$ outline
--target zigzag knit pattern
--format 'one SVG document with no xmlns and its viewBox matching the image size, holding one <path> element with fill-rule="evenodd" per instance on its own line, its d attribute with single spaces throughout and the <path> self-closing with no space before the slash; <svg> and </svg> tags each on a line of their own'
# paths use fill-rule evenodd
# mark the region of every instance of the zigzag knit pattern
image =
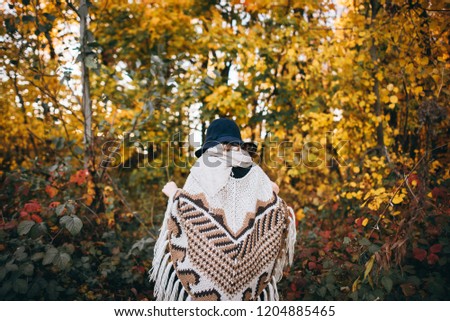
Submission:
<svg viewBox="0 0 450 321">
<path fill-rule="evenodd" d="M 288 264 L 292 264 L 293 251 L 296 235 L 293 211 L 272 189 L 271 181 L 259 166 L 253 166 L 247 175 L 239 179 L 231 177 L 226 186 L 216 195 L 209 197 L 196 180 L 189 176 L 183 189 L 179 189 L 169 201 L 160 235 L 155 245 L 155 254 L 149 280 L 155 281 L 155 293 L 157 300 L 279 300 L 277 285 L 282 276 L 283 270 Z M 226 206 L 219 207 L 220 203 Z"/>
</svg>

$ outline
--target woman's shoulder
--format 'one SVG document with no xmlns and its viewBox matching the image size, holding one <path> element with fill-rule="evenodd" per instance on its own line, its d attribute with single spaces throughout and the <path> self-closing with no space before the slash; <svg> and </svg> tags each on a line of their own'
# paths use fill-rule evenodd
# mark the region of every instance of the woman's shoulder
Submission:
<svg viewBox="0 0 450 321">
<path fill-rule="evenodd" d="M 251 173 L 256 176 L 263 180 L 271 181 L 271 180 L 261 167 L 257 164 L 253 164 Z"/>
</svg>

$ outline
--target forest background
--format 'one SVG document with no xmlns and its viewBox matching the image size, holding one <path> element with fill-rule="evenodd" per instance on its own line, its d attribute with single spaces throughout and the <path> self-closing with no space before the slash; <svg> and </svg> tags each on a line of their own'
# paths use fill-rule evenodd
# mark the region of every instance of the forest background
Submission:
<svg viewBox="0 0 450 321">
<path fill-rule="evenodd" d="M 0 181 L 0 300 L 153 300 L 153 290 L 146 273 L 151 266 L 153 247 L 167 202 L 160 189 L 172 178 L 181 187 L 194 161 L 194 143 L 200 144 L 210 121 L 216 117 L 233 117 L 240 126 L 244 138 L 258 143 L 258 162 L 281 189 L 280 194 L 296 211 L 298 235 L 294 265 L 286 273 L 279 292 L 284 300 L 450 300 L 449 187 L 449 128 L 450 0 L 301 0 L 257 1 L 151 0 L 131 1 L 109 0 L 23 0 L 1 2 L 0 45 L 1 108 Z"/>
</svg>

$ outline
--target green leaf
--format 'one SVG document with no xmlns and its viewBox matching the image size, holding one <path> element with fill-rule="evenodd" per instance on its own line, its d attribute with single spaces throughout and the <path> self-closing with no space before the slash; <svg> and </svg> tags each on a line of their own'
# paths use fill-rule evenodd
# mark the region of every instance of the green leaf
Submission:
<svg viewBox="0 0 450 321">
<path fill-rule="evenodd" d="M 32 220 L 24 220 L 26 221 L 22 221 L 18 226 L 18 234 L 21 235 L 26 235 L 35 224 L 36 223 Z"/>
<path fill-rule="evenodd" d="M 75 208 L 73 204 L 69 203 L 66 205 L 67 211 L 68 209 L 68 214 L 74 214 L 75 212 Z"/>
<path fill-rule="evenodd" d="M 24 279 L 20 279 L 20 278 L 16 280 L 15 281 L 13 284 L 13 290 L 18 293 L 24 294 L 27 292 L 28 288 L 28 282 Z"/>
<path fill-rule="evenodd" d="M 11 280 L 5 280 L 7 281 L 3 282 L 1 287 L 0 288 L 0 296 L 1 298 L 5 297 L 5 295 L 9 292 L 12 287 L 12 283 Z"/>
<path fill-rule="evenodd" d="M 56 18 L 54 15 L 47 13 L 43 13 L 44 16 L 50 21 L 54 21 Z"/>
<path fill-rule="evenodd" d="M 47 250 L 45 254 L 44 258 L 42 262 L 43 265 L 47 265 L 52 263 L 53 262 L 55 258 L 58 253 L 58 251 L 55 247 L 51 246 L 47 249 Z"/>
<path fill-rule="evenodd" d="M 383 276 L 381 280 L 381 282 L 383 286 L 389 294 L 391 291 L 393 286 L 393 282 L 391 278 L 387 276 Z"/>
<path fill-rule="evenodd" d="M 32 276 L 34 272 L 34 265 L 31 263 L 24 263 L 20 268 L 20 269 L 24 275 L 28 276 Z"/>
<path fill-rule="evenodd" d="M 365 246 L 370 246 L 372 243 L 366 238 L 361 238 L 363 239 L 359 240 L 359 244 Z"/>
<path fill-rule="evenodd" d="M 65 204 L 62 204 L 57 206 L 55 211 L 58 217 L 59 216 L 63 213 L 63 212 L 65 208 Z"/>
<path fill-rule="evenodd" d="M 30 232 L 30 237 L 34 239 L 35 239 L 41 236 L 46 233 L 47 229 L 45 223 L 43 222 L 40 223 L 33 226 Z"/>
<path fill-rule="evenodd" d="M 82 152 L 84 152 L 82 148 L 77 145 L 73 148 L 75 149 L 73 150 L 76 155 L 80 155 L 84 153 Z"/>
<path fill-rule="evenodd" d="M 343 244 L 346 245 L 350 243 L 351 241 L 352 240 L 348 237 L 344 237 Z"/>
<path fill-rule="evenodd" d="M 320 287 L 317 291 L 318 295 L 323 298 L 324 296 L 325 298 L 326 292 L 327 290 L 325 286 Z"/>
<path fill-rule="evenodd" d="M 35 19 L 35 17 L 30 15 L 24 15 L 23 17 L 22 15 L 22 20 L 24 23 L 33 22 Z"/>
<path fill-rule="evenodd" d="M 87 30 L 86 33 L 87 42 L 90 43 L 95 41 L 95 38 L 93 33 L 89 30 Z"/>
<path fill-rule="evenodd" d="M 16 30 L 17 30 L 15 26 L 14 21 L 13 19 L 4 19 L 4 21 L 6 28 L 7 32 L 12 34 L 16 32 Z M 11 62 L 12 64 L 12 59 Z"/>
<path fill-rule="evenodd" d="M 60 222 L 60 224 L 64 226 L 72 235 L 75 235 L 79 233 L 83 225 L 82 221 L 75 215 L 66 216 L 68 215 L 61 217 Z"/>
<path fill-rule="evenodd" d="M 8 271 L 7 271 L 5 267 L 0 267 L 0 282 L 3 281 L 3 280 L 5 277 Z"/>
<path fill-rule="evenodd" d="M 6 271 L 11 272 L 18 271 L 18 265 L 13 263 L 12 262 L 14 261 L 9 261 L 11 262 L 8 262 L 5 266 Z"/>
<path fill-rule="evenodd" d="M 98 68 L 97 56 L 94 54 L 88 54 L 85 59 L 85 63 L 87 68 L 91 69 L 95 69 Z"/>
<path fill-rule="evenodd" d="M 60 253 L 55 259 L 53 263 L 56 266 L 60 269 L 62 270 L 67 268 L 69 263 L 71 259 L 68 253 Z"/>
<path fill-rule="evenodd" d="M 50 23 L 46 23 L 44 24 L 38 24 L 38 30 L 41 32 L 46 32 L 51 30 L 52 29 L 52 25 Z"/>
<path fill-rule="evenodd" d="M 42 259 L 44 258 L 44 254 L 43 252 L 40 252 L 36 253 L 31 256 L 31 260 L 33 261 L 37 261 Z"/>
<path fill-rule="evenodd" d="M 28 256 L 28 255 L 25 251 L 25 247 L 23 246 L 19 246 L 14 253 L 14 256 L 15 260 L 20 262 L 21 261 L 25 260 Z"/>
<path fill-rule="evenodd" d="M 380 246 L 373 244 L 371 244 L 368 249 L 370 253 L 374 254 L 375 253 L 379 251 L 380 250 Z"/>
</svg>

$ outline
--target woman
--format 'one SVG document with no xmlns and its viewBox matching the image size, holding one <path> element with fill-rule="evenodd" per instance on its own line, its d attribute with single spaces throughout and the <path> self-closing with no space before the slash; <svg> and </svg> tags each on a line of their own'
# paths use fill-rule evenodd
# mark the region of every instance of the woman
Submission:
<svg viewBox="0 0 450 321">
<path fill-rule="evenodd" d="M 294 244 L 296 236 L 294 212 L 278 195 L 278 186 L 272 182 L 259 166 L 253 163 L 249 152 L 241 147 L 246 145 L 242 140 L 238 126 L 233 120 L 220 118 L 213 121 L 207 130 L 206 141 L 200 149 L 196 151 L 197 161 L 193 166 L 183 188 L 178 188 L 174 182 L 168 182 L 162 191 L 169 197 L 167 208 L 159 237 L 155 245 L 155 254 L 152 268 L 149 272 L 151 281 L 155 281 L 154 292 L 158 300 L 278 300 L 277 282 L 281 279 L 284 267 L 292 264 Z"/>
</svg>

